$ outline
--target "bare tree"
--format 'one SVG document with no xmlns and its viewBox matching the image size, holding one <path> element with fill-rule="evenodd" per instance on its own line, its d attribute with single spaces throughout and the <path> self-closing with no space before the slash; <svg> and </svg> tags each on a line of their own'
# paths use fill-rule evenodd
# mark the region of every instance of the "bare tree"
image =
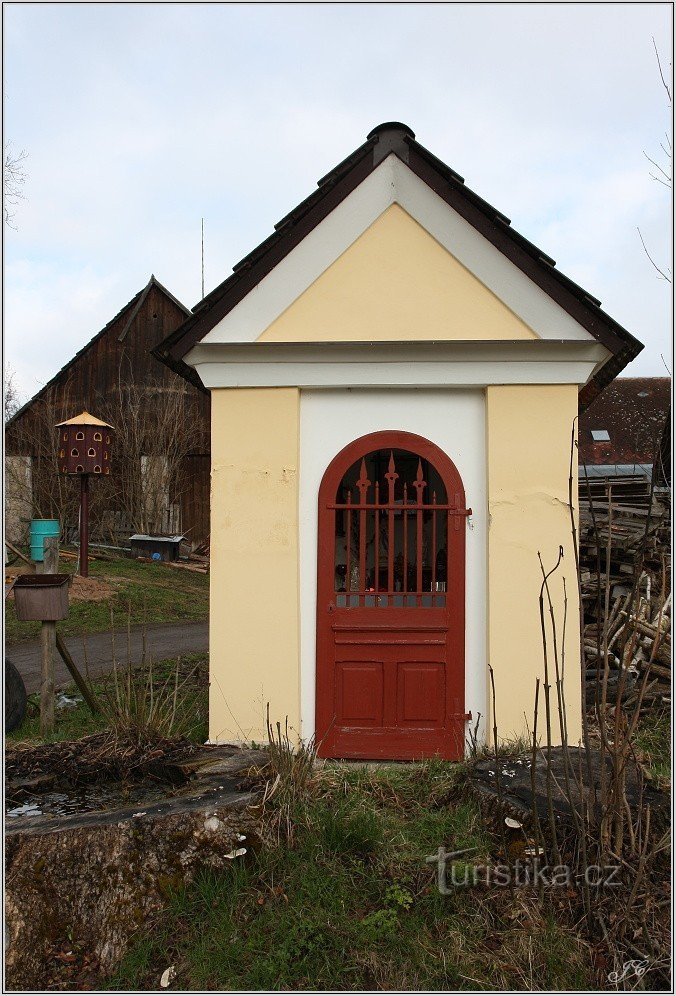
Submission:
<svg viewBox="0 0 676 996">
<path fill-rule="evenodd" d="M 154 534 L 180 531 L 180 500 L 187 483 L 184 479 L 186 458 L 193 449 L 201 427 L 199 416 L 186 381 L 173 374 L 168 382 L 166 378 L 137 383 L 131 376 L 125 377 L 121 366 L 115 388 L 101 409 L 115 431 L 113 485 L 113 506 L 119 521 L 115 531 L 121 527 L 144 533 Z"/>
<path fill-rule="evenodd" d="M 5 423 L 14 416 L 22 404 L 19 391 L 16 382 L 16 372 L 7 364 L 4 373 L 4 387 L 3 391 L 4 419 Z"/>
<path fill-rule="evenodd" d="M 126 542 L 132 532 L 156 534 L 182 532 L 181 512 L 182 498 L 190 485 L 188 456 L 201 444 L 202 422 L 194 395 L 186 381 L 176 375 L 165 374 L 141 383 L 134 377 L 132 361 L 126 358 L 120 365 L 117 378 L 106 395 L 90 399 L 95 413 L 114 427 L 111 475 L 97 478 L 90 494 L 90 533 L 93 538 L 113 543 Z M 79 494 L 76 480 L 60 473 L 56 424 L 72 416 L 77 405 L 67 387 L 59 387 L 34 400 L 28 410 L 6 427 L 6 465 L 7 491 L 11 493 L 15 517 L 23 526 L 33 516 L 59 519 L 68 540 L 77 537 Z"/>
<path fill-rule="evenodd" d="M 644 151 L 644 155 L 653 168 L 650 174 L 652 179 L 669 189 L 672 187 L 672 143 L 669 135 L 665 133 L 664 140 L 659 142 L 662 155 L 662 164 L 657 158 L 653 158 Z M 669 267 L 660 267 L 653 258 L 647 247 L 641 231 L 637 228 L 640 240 L 644 251 L 659 278 L 671 283 L 672 273 Z M 656 58 L 658 70 L 662 86 L 666 94 L 669 108 L 672 104 L 672 93 L 671 88 L 665 77 L 657 45 L 653 36 L 652 40 Z"/>
<path fill-rule="evenodd" d="M 25 509 L 27 517 L 54 518 L 59 520 L 65 529 L 77 526 L 78 497 L 72 480 L 59 473 L 57 423 L 72 415 L 72 402 L 67 394 L 57 401 L 51 392 L 34 400 L 29 412 L 6 427 L 6 488 L 16 506 Z M 94 495 L 92 505 L 97 501 Z"/>
<path fill-rule="evenodd" d="M 13 150 L 11 144 L 7 144 L 4 151 L 3 170 L 3 186 L 4 216 L 5 222 L 10 228 L 17 228 L 13 223 L 15 215 L 14 209 L 25 198 L 24 189 L 26 179 L 25 162 L 28 157 L 26 150 L 22 150 L 18 153 Z"/>
</svg>

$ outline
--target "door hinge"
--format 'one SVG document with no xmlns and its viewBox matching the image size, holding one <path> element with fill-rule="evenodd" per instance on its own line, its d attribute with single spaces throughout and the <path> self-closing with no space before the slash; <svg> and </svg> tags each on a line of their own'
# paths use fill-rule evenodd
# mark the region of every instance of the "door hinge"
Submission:
<svg viewBox="0 0 676 996">
<path fill-rule="evenodd" d="M 463 518 L 469 519 L 472 515 L 472 508 L 463 508 L 457 507 L 455 508 L 449 509 L 449 516 L 453 517 L 453 527 L 454 531 L 459 531 L 461 523 L 460 520 Z M 460 497 L 456 495 L 456 505 L 459 506 L 460 502 Z"/>
</svg>

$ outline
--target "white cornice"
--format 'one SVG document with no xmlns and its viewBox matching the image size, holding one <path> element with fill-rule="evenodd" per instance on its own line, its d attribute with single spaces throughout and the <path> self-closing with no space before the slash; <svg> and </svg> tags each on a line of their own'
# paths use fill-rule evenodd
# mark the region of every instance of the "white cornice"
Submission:
<svg viewBox="0 0 676 996">
<path fill-rule="evenodd" d="M 355 343 L 200 343 L 185 358 L 196 370 L 206 388 L 293 386 L 305 388 L 336 387 L 403 387 L 486 386 L 490 384 L 557 383 L 585 384 L 610 353 L 597 342 L 552 339 L 504 341 L 436 341 Z"/>
</svg>

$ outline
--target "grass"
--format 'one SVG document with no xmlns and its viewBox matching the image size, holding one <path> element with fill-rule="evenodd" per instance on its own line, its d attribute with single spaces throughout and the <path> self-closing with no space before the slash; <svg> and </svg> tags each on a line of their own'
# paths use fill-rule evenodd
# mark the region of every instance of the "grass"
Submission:
<svg viewBox="0 0 676 996">
<path fill-rule="evenodd" d="M 436 867 L 425 860 L 440 848 L 477 847 L 479 856 L 494 852 L 496 844 L 487 833 L 477 806 L 459 791 L 462 768 L 443 762 L 372 767 L 329 765 L 316 772 L 304 798 L 293 804 L 293 836 L 280 842 L 272 833 L 264 844 L 221 873 L 207 872 L 171 897 L 168 907 L 135 943 L 108 988 L 127 990 L 156 989 L 163 969 L 173 964 L 178 972 L 174 987 L 183 990 L 360 990 L 585 989 L 592 984 L 589 950 L 570 930 L 544 915 L 536 903 L 506 889 L 458 889 L 448 896 L 440 895 L 435 884 Z"/>
<path fill-rule="evenodd" d="M 156 689 L 166 682 L 172 687 L 176 668 L 180 667 L 181 680 L 189 678 L 178 699 L 177 726 L 188 737 L 198 743 L 204 743 L 208 736 L 207 654 L 186 654 L 179 661 L 172 659 L 153 663 L 153 678 Z M 56 726 L 53 734 L 44 739 L 40 734 L 39 707 L 39 695 L 30 696 L 27 716 L 20 728 L 5 735 L 8 742 L 37 744 L 48 742 L 75 740 L 108 728 L 111 724 L 104 714 L 94 715 L 80 698 L 74 707 L 56 710 Z M 112 675 L 93 683 L 93 692 L 104 703 L 116 695 Z M 132 674 L 133 681 L 140 691 L 145 687 L 147 671 L 139 667 Z M 70 697 L 79 697 L 75 686 L 69 686 L 64 692 Z M 194 671 L 194 680 L 188 676 Z"/>
<path fill-rule="evenodd" d="M 155 623 L 206 620 L 208 616 L 209 575 L 171 569 L 161 564 L 145 564 L 130 558 L 112 560 L 97 560 L 90 563 L 90 577 L 108 582 L 113 589 L 112 597 L 101 602 L 71 601 L 68 618 L 59 623 L 59 630 L 64 637 L 110 630 L 112 609 L 115 627 L 125 628 L 130 614 L 132 625 L 151 621 Z M 5 607 L 5 642 L 9 645 L 38 638 L 40 629 L 39 622 L 21 622 L 17 620 L 13 602 L 7 601 Z M 64 573 L 74 573 L 74 561 L 61 562 L 59 570 Z"/>
<path fill-rule="evenodd" d="M 649 714 L 642 718 L 636 734 L 636 745 L 648 770 L 659 786 L 668 788 L 671 777 L 671 726 L 669 713 L 665 710 L 662 714 Z"/>
</svg>

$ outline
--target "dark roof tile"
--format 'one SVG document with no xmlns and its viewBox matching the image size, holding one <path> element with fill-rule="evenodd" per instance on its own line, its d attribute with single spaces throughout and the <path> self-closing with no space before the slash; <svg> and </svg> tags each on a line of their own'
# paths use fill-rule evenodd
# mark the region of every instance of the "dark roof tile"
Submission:
<svg viewBox="0 0 676 996">
<path fill-rule="evenodd" d="M 667 377 L 650 377 L 646 378 L 618 378 L 603 391 L 580 416 L 578 435 L 579 460 L 587 465 L 642 464 L 651 464 L 654 459 L 665 423 L 669 416 L 671 392 L 671 379 Z M 592 430 L 608 430 L 609 441 L 594 442 L 592 436 Z"/>
</svg>

